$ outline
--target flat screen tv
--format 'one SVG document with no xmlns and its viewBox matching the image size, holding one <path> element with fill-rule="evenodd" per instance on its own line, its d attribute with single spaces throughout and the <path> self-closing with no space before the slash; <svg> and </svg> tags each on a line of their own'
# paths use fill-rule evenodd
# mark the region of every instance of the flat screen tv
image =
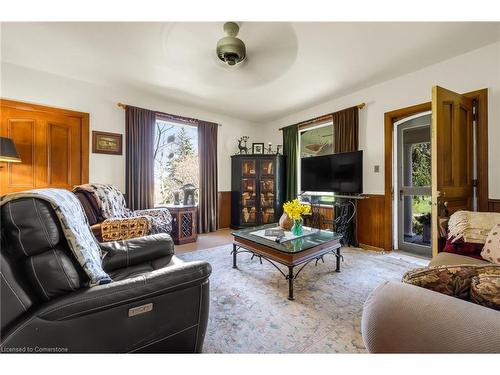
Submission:
<svg viewBox="0 0 500 375">
<path fill-rule="evenodd" d="M 362 193 L 363 189 L 362 182 L 362 151 L 357 151 L 353 152 L 346 152 L 314 157 L 301 158 L 301 191 L 344 193 Z"/>
</svg>

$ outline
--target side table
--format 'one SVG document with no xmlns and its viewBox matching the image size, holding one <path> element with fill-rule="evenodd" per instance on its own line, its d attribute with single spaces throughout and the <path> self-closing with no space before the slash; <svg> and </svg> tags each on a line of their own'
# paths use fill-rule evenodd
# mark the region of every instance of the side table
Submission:
<svg viewBox="0 0 500 375">
<path fill-rule="evenodd" d="M 187 243 L 196 242 L 197 238 L 197 221 L 198 205 L 162 205 L 162 207 L 166 207 L 173 217 L 172 230 L 171 236 L 175 244 L 179 245 Z"/>
</svg>

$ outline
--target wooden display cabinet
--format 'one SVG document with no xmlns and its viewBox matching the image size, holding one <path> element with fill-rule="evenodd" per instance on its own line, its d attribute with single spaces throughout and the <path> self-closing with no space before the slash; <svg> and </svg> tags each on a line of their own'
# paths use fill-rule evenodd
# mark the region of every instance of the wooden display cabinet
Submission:
<svg viewBox="0 0 500 375">
<path fill-rule="evenodd" d="M 284 176 L 284 156 L 280 155 L 233 155 L 232 160 L 231 226 L 231 228 L 238 228 L 261 225 L 270 223 L 277 222 L 282 213 L 282 208 L 284 196 L 285 183 Z"/>
</svg>

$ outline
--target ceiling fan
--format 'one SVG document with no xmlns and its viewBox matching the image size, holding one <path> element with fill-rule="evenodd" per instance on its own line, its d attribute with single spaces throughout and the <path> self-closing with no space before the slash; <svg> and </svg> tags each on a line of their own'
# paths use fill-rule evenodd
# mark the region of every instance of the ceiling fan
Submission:
<svg viewBox="0 0 500 375">
<path fill-rule="evenodd" d="M 218 40 L 216 50 L 218 58 L 222 61 L 230 66 L 233 66 L 243 61 L 246 57 L 246 48 L 244 43 L 240 39 L 236 37 L 239 31 L 239 27 L 237 23 L 233 22 L 226 22 L 223 27 L 225 32 L 228 35 Z"/>
</svg>

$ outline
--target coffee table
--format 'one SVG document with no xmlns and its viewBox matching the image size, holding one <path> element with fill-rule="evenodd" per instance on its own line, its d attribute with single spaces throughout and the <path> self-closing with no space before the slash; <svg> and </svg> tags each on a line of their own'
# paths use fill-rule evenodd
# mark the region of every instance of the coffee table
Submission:
<svg viewBox="0 0 500 375">
<path fill-rule="evenodd" d="M 324 263 L 323 255 L 331 253 L 336 257 L 336 272 L 340 272 L 340 261 L 344 259 L 340 253 L 341 246 L 340 242 L 342 235 L 337 233 L 325 230 L 319 230 L 313 234 L 282 243 L 279 243 L 250 233 L 263 229 L 277 227 L 276 223 L 272 224 L 233 231 L 233 249 L 231 253 L 233 257 L 233 268 L 237 268 L 237 254 L 242 253 L 250 253 L 254 257 L 258 257 L 262 265 L 262 258 L 272 264 L 288 281 L 289 290 L 288 299 L 294 301 L 294 294 L 293 283 L 300 273 L 310 262 L 315 261 L 315 265 L 320 260 Z M 285 265 L 288 269 L 288 272 L 284 272 L 277 264 Z M 293 271 L 296 266 L 300 266 L 296 273 Z"/>
</svg>

